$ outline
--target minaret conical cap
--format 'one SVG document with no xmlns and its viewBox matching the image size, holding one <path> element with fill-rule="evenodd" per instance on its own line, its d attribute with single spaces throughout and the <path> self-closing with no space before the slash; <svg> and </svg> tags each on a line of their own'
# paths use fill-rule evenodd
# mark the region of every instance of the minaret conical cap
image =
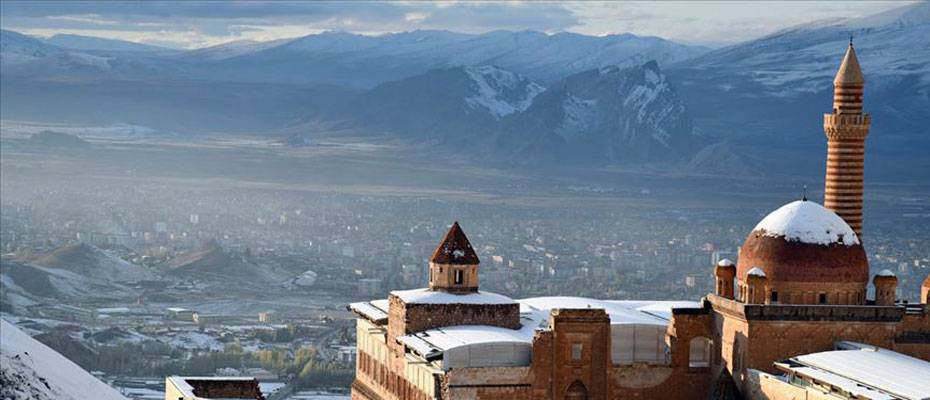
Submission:
<svg viewBox="0 0 930 400">
<path fill-rule="evenodd" d="M 472 265 L 480 264 L 480 261 L 457 221 L 452 226 L 447 233 L 443 240 L 435 250 L 430 258 L 430 262 L 441 264 Z"/>
<path fill-rule="evenodd" d="M 837 73 L 834 80 L 834 85 L 859 85 L 864 84 L 864 78 L 852 43 L 850 42 L 843 60 Z"/>
</svg>

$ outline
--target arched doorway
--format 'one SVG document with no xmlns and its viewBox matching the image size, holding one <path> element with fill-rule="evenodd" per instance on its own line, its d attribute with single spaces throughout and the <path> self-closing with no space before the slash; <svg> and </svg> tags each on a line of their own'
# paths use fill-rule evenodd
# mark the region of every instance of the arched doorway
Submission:
<svg viewBox="0 0 930 400">
<path fill-rule="evenodd" d="M 587 400 L 587 391 L 585 386 L 580 381 L 576 380 L 569 386 L 566 392 L 565 399 L 568 400 Z"/>
</svg>

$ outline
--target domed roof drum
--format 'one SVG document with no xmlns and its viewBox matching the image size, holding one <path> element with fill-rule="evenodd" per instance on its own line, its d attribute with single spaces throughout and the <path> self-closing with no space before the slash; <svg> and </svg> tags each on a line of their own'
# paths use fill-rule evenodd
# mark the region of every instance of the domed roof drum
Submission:
<svg viewBox="0 0 930 400">
<path fill-rule="evenodd" d="M 803 200 L 789 203 L 766 216 L 750 233 L 740 250 L 737 268 L 738 280 L 745 281 L 749 270 L 755 267 L 762 269 L 769 282 L 825 282 L 868 283 L 868 262 L 865 251 L 851 227 L 832 211 L 814 202 Z"/>
</svg>

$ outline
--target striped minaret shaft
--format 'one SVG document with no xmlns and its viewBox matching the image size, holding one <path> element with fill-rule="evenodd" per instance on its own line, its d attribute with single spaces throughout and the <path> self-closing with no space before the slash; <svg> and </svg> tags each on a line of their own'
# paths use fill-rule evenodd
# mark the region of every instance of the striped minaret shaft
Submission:
<svg viewBox="0 0 930 400">
<path fill-rule="evenodd" d="M 864 80 L 851 40 L 847 51 L 834 80 L 834 99 L 833 112 L 824 116 L 824 128 L 828 143 L 828 149 L 826 170 L 824 206 L 834 211 L 848 223 L 861 239 L 862 233 L 863 211 L 863 182 L 865 142 L 870 126 L 870 115 L 862 112 Z"/>
</svg>

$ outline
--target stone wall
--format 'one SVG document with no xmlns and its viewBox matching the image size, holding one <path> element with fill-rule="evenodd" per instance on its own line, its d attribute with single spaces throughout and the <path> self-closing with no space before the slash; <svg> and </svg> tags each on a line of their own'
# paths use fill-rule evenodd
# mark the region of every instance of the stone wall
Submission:
<svg viewBox="0 0 930 400">
<path fill-rule="evenodd" d="M 442 393 L 444 399 L 502 399 L 527 400 L 532 399 L 532 376 L 530 367 L 506 367 L 504 368 L 467 368 L 448 371 L 444 378 Z"/>
<path fill-rule="evenodd" d="M 403 354 L 402 346 L 396 343 L 396 338 L 407 334 L 445 326 L 464 325 L 487 325 L 513 329 L 518 329 L 520 325 L 519 304 L 422 304 L 418 303 L 408 304 L 392 293 L 389 297 L 388 345 L 394 349 L 399 354 Z"/>
</svg>

